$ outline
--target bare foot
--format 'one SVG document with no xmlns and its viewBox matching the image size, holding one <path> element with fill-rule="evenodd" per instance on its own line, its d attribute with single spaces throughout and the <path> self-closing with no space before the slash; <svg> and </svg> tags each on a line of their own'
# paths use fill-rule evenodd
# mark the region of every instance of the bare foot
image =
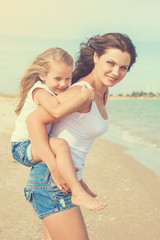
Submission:
<svg viewBox="0 0 160 240">
<path fill-rule="evenodd" d="M 95 198 L 96 197 L 98 196 L 94 193 L 88 188 L 86 188 L 85 191 L 90 195 Z"/>
<path fill-rule="evenodd" d="M 72 203 L 75 205 L 81 206 L 86 208 L 90 210 L 100 210 L 106 207 L 107 205 L 107 204 L 100 201 L 96 199 L 90 195 L 85 191 L 83 191 L 79 192 L 76 196 L 72 194 Z"/>
</svg>

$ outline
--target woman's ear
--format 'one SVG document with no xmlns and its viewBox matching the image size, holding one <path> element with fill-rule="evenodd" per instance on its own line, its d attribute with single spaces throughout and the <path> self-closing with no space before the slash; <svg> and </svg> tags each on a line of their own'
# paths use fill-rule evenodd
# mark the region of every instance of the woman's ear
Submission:
<svg viewBox="0 0 160 240">
<path fill-rule="evenodd" d="M 93 61 L 94 59 L 94 64 L 97 64 L 98 60 L 98 56 L 96 52 L 94 52 Z"/>
</svg>

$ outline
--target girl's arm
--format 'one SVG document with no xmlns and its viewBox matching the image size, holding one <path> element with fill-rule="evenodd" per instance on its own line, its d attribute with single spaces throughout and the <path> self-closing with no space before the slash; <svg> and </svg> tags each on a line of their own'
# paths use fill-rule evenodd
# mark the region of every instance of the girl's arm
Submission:
<svg viewBox="0 0 160 240">
<path fill-rule="evenodd" d="M 41 118 L 39 118 L 46 115 L 44 114 L 47 114 L 49 118 L 50 116 L 52 121 L 54 120 L 52 116 L 48 115 L 48 114 L 44 109 L 40 108 L 39 108 L 37 112 L 38 114 L 33 115 L 33 122 L 32 119 L 32 115 L 31 118 L 31 122 L 34 125 L 30 124 L 30 115 L 26 120 L 26 121 L 29 133 L 31 144 L 32 142 L 32 151 L 36 152 L 36 156 L 38 155 L 41 160 L 47 165 L 51 174 L 51 176 L 53 180 L 59 189 L 64 193 L 68 193 L 69 188 L 67 186 L 64 181 L 59 174 L 57 170 L 56 159 L 56 158 L 53 151 L 52 151 L 50 147 L 48 135 L 45 125 L 41 123 Z M 36 125 L 39 132 L 39 134 L 35 134 L 34 131 Z M 41 147 L 41 141 L 42 139 L 43 148 L 41 149 L 39 149 L 39 142 Z M 40 111 L 39 113 L 39 110 L 42 110 L 42 112 Z M 37 146 L 38 144 L 38 148 Z"/>
<path fill-rule="evenodd" d="M 92 101 L 94 98 L 94 90 L 91 88 L 86 88 L 85 85 L 81 87 L 81 91 L 76 95 L 73 96 L 75 97 L 68 97 L 66 101 L 59 101 L 59 97 L 61 99 L 63 99 L 64 93 L 59 94 L 57 97 L 53 97 L 50 93 L 43 89 L 36 89 L 33 94 L 33 98 L 36 104 L 37 104 L 43 108 L 51 115 L 57 120 L 71 113 L 72 113 L 83 104 L 88 101 Z M 67 92 L 69 90 L 68 88 Z"/>
</svg>

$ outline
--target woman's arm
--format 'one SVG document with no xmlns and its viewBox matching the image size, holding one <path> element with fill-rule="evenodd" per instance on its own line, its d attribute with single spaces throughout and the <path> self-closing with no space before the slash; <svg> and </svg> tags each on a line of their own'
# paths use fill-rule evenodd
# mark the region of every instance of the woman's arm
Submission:
<svg viewBox="0 0 160 240">
<path fill-rule="evenodd" d="M 108 93 L 109 95 L 108 87 L 104 95 L 104 105 L 106 105 L 108 98 Z"/>
<path fill-rule="evenodd" d="M 91 87 L 90 89 L 85 87 L 85 85 L 81 87 L 81 91 L 78 91 L 78 93 L 70 98 L 68 94 L 68 98 L 67 98 L 63 96 L 67 96 L 62 93 L 57 96 L 58 97 L 53 97 L 50 93 L 43 89 L 39 89 L 35 90 L 33 94 L 33 98 L 36 103 L 37 104 L 43 108 L 51 115 L 58 120 L 59 119 L 73 112 L 83 104 L 88 101 L 92 101 L 94 98 L 94 91 Z M 59 98 L 61 99 L 59 102 Z M 69 90 L 68 88 L 67 92 Z M 64 97 L 65 98 L 65 102 L 64 99 Z"/>
<path fill-rule="evenodd" d="M 32 146 L 34 150 L 38 155 L 41 160 L 46 163 L 51 173 L 55 168 L 56 167 L 55 160 L 55 156 L 52 151 L 49 144 L 49 140 L 47 130 L 45 125 L 52 122 L 56 120 L 43 109 L 44 108 L 39 107 L 39 108 L 31 113 L 26 119 L 26 123 L 29 135 L 30 140 L 32 144 Z"/>
<path fill-rule="evenodd" d="M 40 107 L 39 109 L 35 110 L 35 114 L 33 111 L 33 121 L 32 118 L 32 113 L 31 115 L 27 117 L 26 122 L 28 129 L 29 134 L 32 145 L 32 154 L 36 153 L 36 157 L 38 154 L 38 159 L 40 158 L 48 167 L 51 174 L 51 176 L 53 180 L 59 189 L 64 193 L 68 193 L 69 189 L 65 182 L 61 177 L 57 169 L 56 159 L 54 153 L 50 147 L 48 135 L 45 124 L 41 123 L 45 120 L 46 115 L 51 120 L 49 121 L 54 121 L 54 118 L 47 113 L 44 109 Z M 40 131 L 38 135 L 36 131 Z M 36 130 L 34 129 L 37 128 Z"/>
</svg>

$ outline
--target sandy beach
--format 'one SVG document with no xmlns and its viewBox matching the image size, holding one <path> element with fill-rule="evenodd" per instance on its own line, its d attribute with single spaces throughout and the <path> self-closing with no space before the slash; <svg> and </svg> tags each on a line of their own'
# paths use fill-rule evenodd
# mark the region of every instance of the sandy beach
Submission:
<svg viewBox="0 0 160 240">
<path fill-rule="evenodd" d="M 98 198 L 108 203 L 108 205 L 103 211 L 90 211 L 82 209 L 89 234 L 91 240 L 160 240 L 160 179 L 153 171 L 147 168 L 125 153 L 125 148 L 119 145 L 98 138 L 95 142 L 90 152 L 87 157 L 83 178 L 93 192 L 97 194 Z M 16 117 L 14 110 L 17 100 L 13 98 L 0 97 L 0 137 L 1 141 L 0 148 L 0 167 L 1 171 L 0 178 L 0 240 L 43 240 L 42 224 L 25 198 L 23 194 L 23 190 L 27 180 L 30 169 L 21 165 L 12 159 L 10 151 L 10 136 L 13 129 Z"/>
</svg>

